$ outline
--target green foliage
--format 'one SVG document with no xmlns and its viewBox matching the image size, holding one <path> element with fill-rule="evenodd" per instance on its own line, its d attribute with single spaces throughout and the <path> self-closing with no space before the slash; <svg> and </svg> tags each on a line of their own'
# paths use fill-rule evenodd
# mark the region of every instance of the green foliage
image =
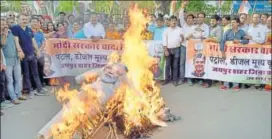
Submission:
<svg viewBox="0 0 272 139">
<path fill-rule="evenodd" d="M 218 5 L 214 6 L 208 4 L 207 5 L 205 1 L 196 1 L 192 0 L 194 1 L 189 1 L 188 5 L 185 8 L 186 11 L 189 12 L 194 13 L 201 12 L 201 11 L 206 13 L 208 15 L 212 15 L 218 12 L 219 8 Z M 230 13 L 231 8 L 232 4 L 232 1 L 224 1 L 224 2 L 221 7 L 221 10 L 222 14 L 226 14 Z M 181 6 L 182 0 L 178 0 L 176 6 L 176 10 L 178 10 Z"/>
<path fill-rule="evenodd" d="M 201 11 L 205 11 L 203 10 L 206 9 L 206 3 L 203 1 L 189 1 L 188 5 L 185 7 L 185 10 L 188 12 L 196 13 Z"/>
<path fill-rule="evenodd" d="M 224 1 L 224 2 L 221 7 L 221 11 L 223 15 L 228 14 L 229 14 L 232 6 L 232 1 Z"/>
<path fill-rule="evenodd" d="M 94 8 L 95 12 L 100 12 L 98 13 L 102 12 L 108 14 L 111 12 L 111 7 L 113 6 L 114 2 L 115 1 L 94 1 L 93 0 L 92 5 L 94 5 Z"/>
<path fill-rule="evenodd" d="M 59 4 L 57 8 L 57 11 L 70 12 L 74 11 L 73 10 L 73 7 L 76 6 L 78 6 L 78 2 L 76 1 L 59 1 Z"/>
<path fill-rule="evenodd" d="M 10 11 L 20 12 L 21 10 L 21 0 L 15 1 L 10 1 L 4 0 L 6 1 L 1 1 L 1 12 L 5 12 Z"/>
</svg>

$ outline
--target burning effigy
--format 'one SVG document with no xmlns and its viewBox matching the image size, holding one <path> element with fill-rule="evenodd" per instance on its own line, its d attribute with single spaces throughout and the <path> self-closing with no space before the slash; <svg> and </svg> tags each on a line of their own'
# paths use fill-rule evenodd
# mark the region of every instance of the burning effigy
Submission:
<svg viewBox="0 0 272 139">
<path fill-rule="evenodd" d="M 109 139 L 118 138 L 118 134 L 122 134 L 127 138 L 139 138 L 149 136 L 152 130 L 158 127 L 163 127 L 167 126 L 166 122 L 179 119 L 171 114 L 169 108 L 166 108 L 163 99 L 160 94 L 160 88 L 153 79 L 153 72 L 156 62 L 154 58 L 149 55 L 145 44 L 141 38 L 141 34 L 149 20 L 146 12 L 135 5 L 130 9 L 129 14 L 131 25 L 124 37 L 124 50 L 122 53 L 114 52 L 108 56 L 108 64 L 100 69 L 93 69 L 75 77 L 76 81 L 82 85 L 80 89 L 69 90 L 69 84 L 65 85 L 64 88 L 59 90 L 56 94 L 58 101 L 63 102 L 63 107 L 61 111 L 39 131 L 39 138 L 68 139 L 76 138 L 83 139 L 96 139 L 96 135 L 102 127 L 108 127 L 108 133 L 104 138 Z"/>
</svg>

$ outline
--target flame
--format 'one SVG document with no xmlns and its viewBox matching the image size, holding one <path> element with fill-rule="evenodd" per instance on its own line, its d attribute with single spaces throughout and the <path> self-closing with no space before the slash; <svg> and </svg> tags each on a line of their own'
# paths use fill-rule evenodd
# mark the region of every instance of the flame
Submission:
<svg viewBox="0 0 272 139">
<path fill-rule="evenodd" d="M 134 126 L 140 126 L 144 127 L 146 125 L 142 125 L 143 117 L 147 117 L 153 124 L 162 126 L 166 126 L 166 124 L 157 119 L 157 112 L 164 104 L 162 99 L 160 96 L 160 92 L 159 87 L 155 86 L 155 82 L 153 79 L 153 74 L 150 70 L 150 65 L 154 58 L 149 56 L 146 44 L 144 42 L 141 37 L 141 34 L 149 20 L 148 16 L 146 15 L 146 11 L 141 11 L 143 10 L 137 8 L 137 4 L 130 10 L 129 15 L 131 23 L 130 27 L 124 36 L 124 43 L 125 47 L 124 51 L 122 55 L 122 61 L 128 68 L 128 76 L 132 80 L 134 84 L 137 89 L 145 93 L 142 98 L 133 96 L 133 92 L 132 94 L 129 89 L 126 93 L 124 101 L 124 113 L 126 113 L 125 119 L 127 124 L 125 125 L 126 127 L 125 135 L 131 131 Z M 143 105 L 137 105 L 140 101 Z"/>
<path fill-rule="evenodd" d="M 52 126 L 51 129 L 54 139 L 67 139 L 72 138 L 75 134 L 80 132 L 82 137 L 87 138 L 93 138 L 96 133 L 105 122 L 114 122 L 117 124 L 110 124 L 110 131 L 116 134 L 117 129 L 123 133 L 127 137 L 131 137 L 136 134 L 141 133 L 146 133 L 156 126 L 168 126 L 158 118 L 158 113 L 163 106 L 164 108 L 164 102 L 160 94 L 160 90 L 153 79 L 153 74 L 149 68 L 154 64 L 154 58 L 150 57 L 148 54 L 147 46 L 141 38 L 141 34 L 149 20 L 149 16 L 147 16 L 147 12 L 138 8 L 137 5 L 133 5 L 130 9 L 129 14 L 131 25 L 130 27 L 124 35 L 124 50 L 121 56 L 116 52 L 109 55 L 109 64 L 120 62 L 126 65 L 128 69 L 127 77 L 134 83 L 135 88 L 130 88 L 124 84 L 116 90 L 116 94 L 110 101 L 106 103 L 105 107 L 101 107 L 100 97 L 104 94 L 90 88 L 87 83 L 83 84 L 80 91 L 74 90 L 69 90 L 69 85 L 65 85 L 65 87 L 57 92 L 57 98 L 59 101 L 64 103 L 62 118 L 60 122 Z M 141 96 L 137 96 L 134 90 L 138 90 L 143 93 Z M 121 117 L 121 123 L 117 121 L 118 117 Z M 92 80 L 86 80 L 93 82 L 93 77 Z"/>
</svg>

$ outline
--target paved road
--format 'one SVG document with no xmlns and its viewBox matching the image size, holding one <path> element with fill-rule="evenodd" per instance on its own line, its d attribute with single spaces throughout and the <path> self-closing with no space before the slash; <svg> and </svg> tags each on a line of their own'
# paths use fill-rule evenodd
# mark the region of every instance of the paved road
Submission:
<svg viewBox="0 0 272 139">
<path fill-rule="evenodd" d="M 271 93 L 257 91 L 252 89 L 247 90 L 243 90 L 237 93 L 230 90 L 222 92 L 216 87 L 206 89 L 196 86 L 191 87 L 186 84 L 176 88 L 171 85 L 167 85 L 162 88 L 162 95 L 164 96 L 165 100 L 174 113 L 183 117 L 183 120 L 170 124 L 169 127 L 157 129 L 151 139 L 271 139 Z M 5 115 L 1 117 L 1 139 L 33 139 L 42 126 L 46 123 L 59 111 L 61 107 L 53 96 L 45 97 L 37 97 L 31 100 L 29 100 L 20 105 L 4 110 Z"/>
</svg>

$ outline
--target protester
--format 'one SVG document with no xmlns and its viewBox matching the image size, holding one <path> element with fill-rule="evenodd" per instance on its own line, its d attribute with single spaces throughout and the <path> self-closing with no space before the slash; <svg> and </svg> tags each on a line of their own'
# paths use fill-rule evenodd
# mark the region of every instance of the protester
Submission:
<svg viewBox="0 0 272 139">
<path fill-rule="evenodd" d="M 69 26 L 72 26 L 74 24 L 75 20 L 75 16 L 71 14 L 68 16 L 68 20 Z"/>
<path fill-rule="evenodd" d="M 178 82 L 179 78 L 178 74 L 179 70 L 179 64 L 178 64 L 180 56 L 180 45 L 183 40 L 184 40 L 183 38 L 182 29 L 176 25 L 177 23 L 177 17 L 173 16 L 171 16 L 170 19 L 170 27 L 169 27 L 164 31 L 163 36 L 163 43 L 164 51 L 166 58 L 166 78 L 164 82 L 162 83 L 163 85 L 168 84 L 171 79 L 174 81 L 173 84 L 174 86 L 178 86 Z M 171 69 L 171 78 L 169 74 Z"/>
<path fill-rule="evenodd" d="M 120 35 L 121 39 L 123 39 L 125 32 L 129 29 L 130 25 L 130 23 L 124 25 L 124 29 L 122 29 L 118 31 Z"/>
<path fill-rule="evenodd" d="M 266 32 L 266 27 L 260 23 L 260 16 L 261 18 L 260 14 L 255 14 L 257 13 L 253 14 L 252 19 L 252 24 L 250 25 L 249 26 L 248 32 L 246 36 L 244 37 L 249 40 L 249 43 L 254 44 L 263 44 L 265 42 Z M 258 90 L 262 90 L 264 87 L 264 85 L 255 85 L 255 88 Z M 266 19 L 265 20 L 266 22 Z"/>
<path fill-rule="evenodd" d="M 209 36 L 205 41 L 209 42 L 220 43 L 222 36 L 223 32 L 223 28 L 219 25 L 217 24 L 219 19 L 220 18 L 216 15 L 214 15 L 211 17 L 210 24 L 210 31 Z M 206 79 L 205 78 L 203 85 L 204 88 L 208 88 L 211 87 L 212 83 L 212 80 Z"/>
<path fill-rule="evenodd" d="M 260 23 L 260 14 L 255 14 L 257 13 L 253 14 L 252 19 L 252 23 L 249 27 L 247 34 L 245 37 L 245 38 L 249 40 L 249 43 L 253 43 L 262 44 L 265 42 L 266 31 L 265 26 Z"/>
<path fill-rule="evenodd" d="M 270 44 L 271 46 L 272 42 L 272 34 L 271 30 L 272 26 L 271 15 L 267 18 L 267 21 L 266 30 L 267 28 L 266 33 L 266 39 L 265 44 Z M 266 84 L 264 88 L 265 90 L 266 91 L 272 92 L 271 91 L 272 89 L 271 84 Z"/>
<path fill-rule="evenodd" d="M 69 36 L 69 38 L 72 38 L 83 39 L 87 37 L 85 36 L 83 30 L 80 26 L 78 22 L 74 22 L 72 32 L 72 36 Z"/>
<path fill-rule="evenodd" d="M 117 18 L 116 25 L 117 23 L 117 31 L 118 31 L 124 30 L 124 26 L 125 28 L 123 21 L 122 23 L 122 19 L 121 18 Z"/>
<path fill-rule="evenodd" d="M 265 26 L 266 26 L 268 15 L 267 13 L 263 13 L 265 14 L 261 14 L 261 24 Z"/>
<path fill-rule="evenodd" d="M 184 36 L 184 40 L 182 44 L 181 51 L 182 52 L 180 58 L 180 77 L 183 82 L 184 82 L 185 75 L 185 71 L 186 53 L 187 41 L 193 37 L 193 34 L 196 28 L 196 26 L 194 24 L 194 20 L 195 16 L 192 14 L 186 14 L 186 21 L 184 20 L 185 18 L 185 14 L 184 9 L 187 4 L 187 2 L 182 2 L 181 8 L 179 12 L 180 25 L 182 28 Z M 193 84 L 193 82 L 191 78 L 188 78 L 187 80 L 189 85 L 192 86 Z M 184 53 L 185 51 L 185 55 Z"/>
<path fill-rule="evenodd" d="M 58 23 L 57 26 L 57 32 L 54 32 L 52 37 L 55 38 L 68 38 L 68 36 L 64 26 L 64 23 Z"/>
<path fill-rule="evenodd" d="M 168 27 L 170 26 L 170 20 L 169 15 L 164 15 L 163 19 L 164 17 L 164 25 Z"/>
<path fill-rule="evenodd" d="M 196 29 L 200 29 L 201 33 L 200 37 L 198 38 L 203 39 L 206 39 L 209 35 L 209 27 L 208 25 L 204 23 L 205 17 L 206 19 L 206 14 L 203 12 L 201 12 L 197 14 L 197 19 L 198 23 L 196 27 Z M 195 37 L 197 38 L 199 37 Z"/>
<path fill-rule="evenodd" d="M 59 12 L 57 20 L 57 22 L 62 22 L 66 21 L 66 13 L 64 12 Z"/>
<path fill-rule="evenodd" d="M 227 41 L 231 41 L 235 44 L 240 44 L 238 43 L 247 44 L 249 41 L 244 37 L 246 37 L 246 33 L 243 30 L 239 29 L 239 25 L 240 21 L 239 17 L 233 17 L 231 20 L 231 26 L 232 26 L 230 30 L 226 31 L 223 36 L 222 40 L 220 44 L 220 49 L 224 58 L 226 58 L 225 51 L 225 44 Z M 230 88 L 229 82 L 224 82 L 224 83 L 220 88 L 220 90 L 226 90 Z M 235 91 L 239 91 L 240 89 L 239 84 L 237 83 L 233 83 L 233 88 Z"/>
<path fill-rule="evenodd" d="M 163 24 L 163 19 L 162 17 L 158 17 L 156 20 L 156 24 L 152 23 L 149 24 L 148 29 L 149 32 L 153 33 L 153 40 L 162 40 L 162 36 L 164 31 L 167 27 Z"/>
<path fill-rule="evenodd" d="M 231 28 L 230 21 L 231 17 L 229 15 L 225 15 L 224 17 L 223 15 L 222 21 L 223 31 L 225 32 Z"/>
<path fill-rule="evenodd" d="M 1 109 L 5 107 L 5 103 L 3 103 L 5 100 L 4 94 L 5 82 L 5 72 L 4 74 L 6 66 L 6 65 L 4 57 L 2 50 L 2 44 L 1 42 L 0 57 L 0 97 Z M 1 110 L 1 116 L 4 114 Z M 2 32 L 1 33 L 2 35 Z"/>
<path fill-rule="evenodd" d="M 266 39 L 265 43 L 267 44 L 271 44 L 272 42 L 272 34 L 271 30 L 272 26 L 271 15 L 270 15 L 267 20 L 266 29 Z"/>
<path fill-rule="evenodd" d="M 153 34 L 152 33 L 148 31 L 148 25 L 147 23 L 144 29 L 141 34 L 142 39 L 145 40 L 152 40 L 153 36 Z"/>
<path fill-rule="evenodd" d="M 3 46 L 3 50 L 5 61 L 6 59 L 6 68 L 5 72 L 7 81 L 7 87 L 8 93 L 11 99 L 11 102 L 14 104 L 20 104 L 20 101 L 18 100 L 24 100 L 28 99 L 26 97 L 22 95 L 22 83 L 20 59 L 22 59 L 24 58 L 24 54 L 20 46 L 16 46 L 15 44 L 14 37 L 12 33 L 8 28 L 7 22 L 3 19 L 1 19 L 1 30 L 3 31 L 1 34 L 1 42 Z"/>
<path fill-rule="evenodd" d="M 186 24 L 185 17 L 187 21 L 188 16 L 190 19 L 192 16 L 193 20 L 195 16 L 194 17 L 191 13 L 189 17 L 187 14 L 185 16 L 185 11 L 184 10 L 185 6 L 189 3 L 187 1 L 183 1 L 181 5 L 181 8 L 179 12 L 180 26 L 185 29 L 186 28 L 188 27 L 187 22 Z M 192 26 L 194 24 L 191 24 L 191 28 Z"/>
<path fill-rule="evenodd" d="M 39 53 L 38 47 L 34 39 L 34 36 L 32 31 L 28 26 L 27 28 L 28 19 L 26 15 L 22 14 L 20 15 L 19 16 L 19 25 L 15 26 L 12 32 L 14 34 L 15 42 L 16 45 L 21 47 L 23 51 L 25 56 L 22 61 L 23 79 L 24 82 L 29 93 L 29 98 L 31 99 L 36 95 L 45 95 L 47 94 L 47 90 L 42 87 L 38 72 L 37 57 L 41 56 L 40 55 L 40 51 Z M 29 75 L 32 75 L 37 88 L 37 90 L 34 90 L 32 86 L 30 78 L 31 76 Z"/>
<path fill-rule="evenodd" d="M 106 32 L 106 38 L 105 36 L 106 39 L 119 40 L 121 38 L 119 33 L 118 32 L 115 28 L 114 24 L 109 24 L 108 28 Z"/>
<path fill-rule="evenodd" d="M 205 40 L 208 42 L 220 43 L 223 33 L 223 28 L 219 25 L 217 24 L 219 19 L 220 18 L 216 15 L 213 15 L 211 18 L 210 23 L 210 27 L 209 32 L 210 30 L 209 37 Z"/>
<path fill-rule="evenodd" d="M 156 16 L 154 14 L 150 14 L 150 21 L 149 25 L 153 25 L 156 26 Z"/>
<path fill-rule="evenodd" d="M 44 17 L 42 15 L 38 15 L 38 18 L 37 16 L 39 23 L 40 21 L 40 27 L 39 28 L 43 30 L 44 29 L 46 28 L 46 23 Z"/>
<path fill-rule="evenodd" d="M 37 18 L 33 18 L 30 20 L 31 24 L 31 28 L 34 34 L 34 38 L 36 42 L 41 55 L 40 56 L 39 58 L 38 56 L 38 68 L 39 74 L 41 81 L 42 85 L 48 84 L 48 80 L 46 79 L 44 79 L 44 74 L 43 70 L 44 66 L 44 58 L 41 52 L 41 49 L 44 49 L 45 45 L 45 37 L 39 25 L 38 26 L 39 22 Z"/>
<path fill-rule="evenodd" d="M 197 14 L 197 24 L 195 25 L 195 29 L 192 35 L 190 36 L 189 37 L 193 39 L 198 39 L 203 40 L 207 38 L 208 38 L 209 34 L 209 27 L 208 25 L 204 23 L 205 17 L 206 19 L 206 14 L 203 12 L 201 12 Z M 202 86 L 203 84 L 203 79 L 196 79 L 198 80 L 198 84 Z"/>
<path fill-rule="evenodd" d="M 94 41 L 99 41 L 101 39 L 105 38 L 105 30 L 102 24 L 98 22 L 97 21 L 97 13 L 96 15 L 95 13 L 91 15 L 90 22 L 86 23 L 84 26 L 83 30 L 85 35 L 88 39 L 92 39 Z"/>
<path fill-rule="evenodd" d="M 48 22 L 52 22 L 52 20 L 51 16 L 47 15 L 43 15 L 44 21 L 46 24 L 46 26 Z"/>
<path fill-rule="evenodd" d="M 44 34 L 46 38 L 51 38 L 56 31 L 54 24 L 52 22 L 48 22 L 47 25 L 47 29 L 44 33 L 46 34 Z"/>
<path fill-rule="evenodd" d="M 240 20 L 239 29 L 241 29 L 246 33 L 247 33 L 249 25 L 247 23 L 246 25 L 247 18 L 247 14 L 243 13 L 241 13 L 240 16 Z"/>
</svg>

